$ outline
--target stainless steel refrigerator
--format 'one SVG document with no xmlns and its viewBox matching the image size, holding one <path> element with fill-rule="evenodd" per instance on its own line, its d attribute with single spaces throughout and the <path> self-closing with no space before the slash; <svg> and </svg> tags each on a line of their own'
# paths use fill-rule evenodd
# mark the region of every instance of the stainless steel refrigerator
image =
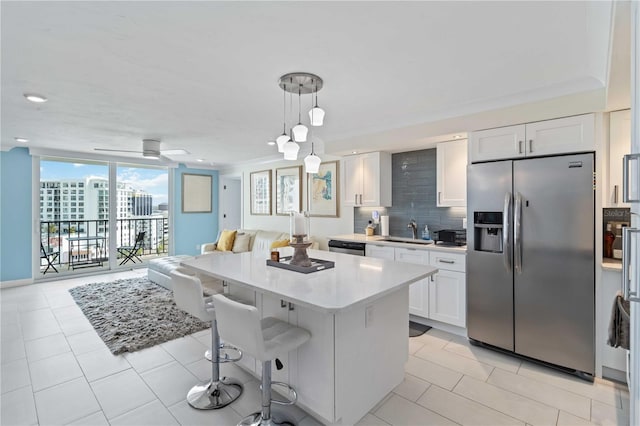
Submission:
<svg viewBox="0 0 640 426">
<path fill-rule="evenodd" d="M 594 154 L 579 154 L 474 164 L 468 166 L 468 219 L 471 224 L 468 228 L 467 281 L 467 329 L 470 339 L 522 355 L 592 375 L 595 368 L 595 335 L 594 172 Z"/>
</svg>

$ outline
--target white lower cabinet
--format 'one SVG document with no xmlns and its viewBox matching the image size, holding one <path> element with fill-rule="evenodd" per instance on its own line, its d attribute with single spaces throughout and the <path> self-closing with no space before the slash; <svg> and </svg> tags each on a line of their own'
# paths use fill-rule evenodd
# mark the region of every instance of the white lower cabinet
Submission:
<svg viewBox="0 0 640 426">
<path fill-rule="evenodd" d="M 418 316 L 429 318 L 429 278 L 425 278 L 410 285 L 409 292 L 409 313 Z M 395 260 L 399 262 L 427 265 L 429 264 L 429 252 L 425 250 L 421 250 L 406 248 L 395 248 Z"/>
<path fill-rule="evenodd" d="M 445 270 L 441 270 L 432 277 L 429 288 L 429 318 L 461 327 L 465 327 L 466 310 L 465 277 L 465 273 Z"/>
<path fill-rule="evenodd" d="M 365 253 L 366 257 L 370 257 L 382 259 L 393 260 L 395 259 L 394 247 L 390 246 L 378 245 L 366 243 L 365 248 Z"/>
<path fill-rule="evenodd" d="M 418 249 L 371 244 L 367 243 L 365 249 L 366 256 L 415 264 L 431 265 L 438 268 L 439 272 L 431 277 L 411 284 L 409 288 L 409 314 L 438 321 L 460 327 L 466 327 L 466 278 L 465 269 L 466 255 L 462 253 L 457 253 L 442 251 Z"/>
<path fill-rule="evenodd" d="M 461 327 L 466 327 L 466 282 L 465 265 L 466 257 L 464 254 L 456 253 L 448 253 L 432 251 L 430 254 L 430 264 L 438 268 L 439 272 L 431 277 L 429 285 L 429 317 L 435 320 Z"/>
</svg>

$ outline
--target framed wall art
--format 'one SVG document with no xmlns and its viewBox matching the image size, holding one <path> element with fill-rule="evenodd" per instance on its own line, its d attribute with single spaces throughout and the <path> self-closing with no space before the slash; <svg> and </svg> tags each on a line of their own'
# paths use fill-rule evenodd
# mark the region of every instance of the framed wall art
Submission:
<svg viewBox="0 0 640 426">
<path fill-rule="evenodd" d="M 212 175 L 205 175 L 182 173 L 182 213 L 212 213 Z"/>
<path fill-rule="evenodd" d="M 338 161 L 330 161 L 332 162 L 321 163 L 317 174 L 307 174 L 308 183 L 309 211 L 310 216 L 323 217 L 339 217 L 339 165 Z"/>
<path fill-rule="evenodd" d="M 250 213 L 253 215 L 271 215 L 271 177 L 272 173 L 271 170 L 264 170 L 250 173 Z"/>
<path fill-rule="evenodd" d="M 289 215 L 290 212 L 300 212 L 302 209 L 302 166 L 296 166 L 294 167 L 282 168 L 276 169 L 276 215 Z"/>
</svg>

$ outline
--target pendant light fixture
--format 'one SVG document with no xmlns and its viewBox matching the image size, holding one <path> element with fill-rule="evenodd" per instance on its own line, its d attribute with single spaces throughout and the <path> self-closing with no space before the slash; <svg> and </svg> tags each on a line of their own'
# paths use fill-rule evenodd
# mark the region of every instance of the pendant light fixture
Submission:
<svg viewBox="0 0 640 426">
<path fill-rule="evenodd" d="M 284 153 L 284 146 L 290 139 L 286 132 L 286 84 L 283 90 L 283 134 L 278 137 L 276 141 L 278 148 L 278 152 Z"/>
<path fill-rule="evenodd" d="M 314 152 L 314 144 L 312 138 L 311 147 L 311 153 L 304 158 L 305 169 L 306 173 L 313 174 L 318 173 L 321 160 Z M 313 107 L 309 113 L 310 115 L 311 123 L 313 123 L 314 115 Z M 312 99 L 312 106 L 313 104 L 313 97 Z"/>
<path fill-rule="evenodd" d="M 299 151 L 300 148 L 298 144 L 292 140 L 290 140 L 284 144 L 284 159 L 293 161 L 297 160 L 297 155 Z"/>
<path fill-rule="evenodd" d="M 312 141 L 312 149 L 310 154 L 304 158 L 305 169 L 307 173 L 313 174 L 314 173 L 318 173 L 321 161 L 320 157 L 315 154 L 314 149 L 314 145 Z"/>
<path fill-rule="evenodd" d="M 297 125 L 293 129 L 293 137 L 296 142 L 306 142 L 307 140 L 308 128 L 301 123 L 301 92 L 299 87 L 298 96 L 299 94 L 299 121 Z"/>
<path fill-rule="evenodd" d="M 279 87 L 285 92 L 283 112 L 286 112 L 286 92 L 293 94 L 298 94 L 299 101 L 298 122 L 290 131 L 290 135 L 287 135 L 286 128 L 286 113 L 284 113 L 283 128 L 283 134 L 279 136 L 276 140 L 278 147 L 278 151 L 283 153 L 285 160 L 296 160 L 300 147 L 297 142 L 307 142 L 308 136 L 309 128 L 301 122 L 301 96 L 305 94 L 312 94 L 311 104 L 313 105 L 313 94 L 322 89 L 323 85 L 323 80 L 316 75 L 309 73 L 297 72 L 283 75 L 279 80 Z M 316 97 L 316 106 L 310 112 L 311 121 L 312 125 L 317 126 L 322 125 L 322 119 L 324 116 L 324 111 L 317 106 L 317 95 Z M 320 161 L 318 156 L 313 151 L 313 144 L 312 146 L 312 153 L 306 158 L 315 157 Z M 321 116 L 320 120 L 317 119 L 317 115 Z M 315 162 L 314 158 L 311 162 Z"/>
<path fill-rule="evenodd" d="M 315 106 L 309 111 L 310 121 L 311 126 L 322 126 L 325 114 L 324 110 L 318 106 L 317 96 L 317 89 L 315 92 L 315 101 L 316 99 Z"/>
</svg>

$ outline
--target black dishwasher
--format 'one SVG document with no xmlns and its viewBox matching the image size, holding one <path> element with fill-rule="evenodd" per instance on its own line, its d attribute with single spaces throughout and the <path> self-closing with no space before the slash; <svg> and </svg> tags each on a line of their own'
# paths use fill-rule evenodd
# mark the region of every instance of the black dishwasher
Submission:
<svg viewBox="0 0 640 426">
<path fill-rule="evenodd" d="M 337 240 L 329 240 L 328 244 L 329 248 L 329 251 L 333 252 L 349 254 L 360 256 L 365 256 L 365 247 L 366 243 L 354 242 L 345 241 Z"/>
</svg>

